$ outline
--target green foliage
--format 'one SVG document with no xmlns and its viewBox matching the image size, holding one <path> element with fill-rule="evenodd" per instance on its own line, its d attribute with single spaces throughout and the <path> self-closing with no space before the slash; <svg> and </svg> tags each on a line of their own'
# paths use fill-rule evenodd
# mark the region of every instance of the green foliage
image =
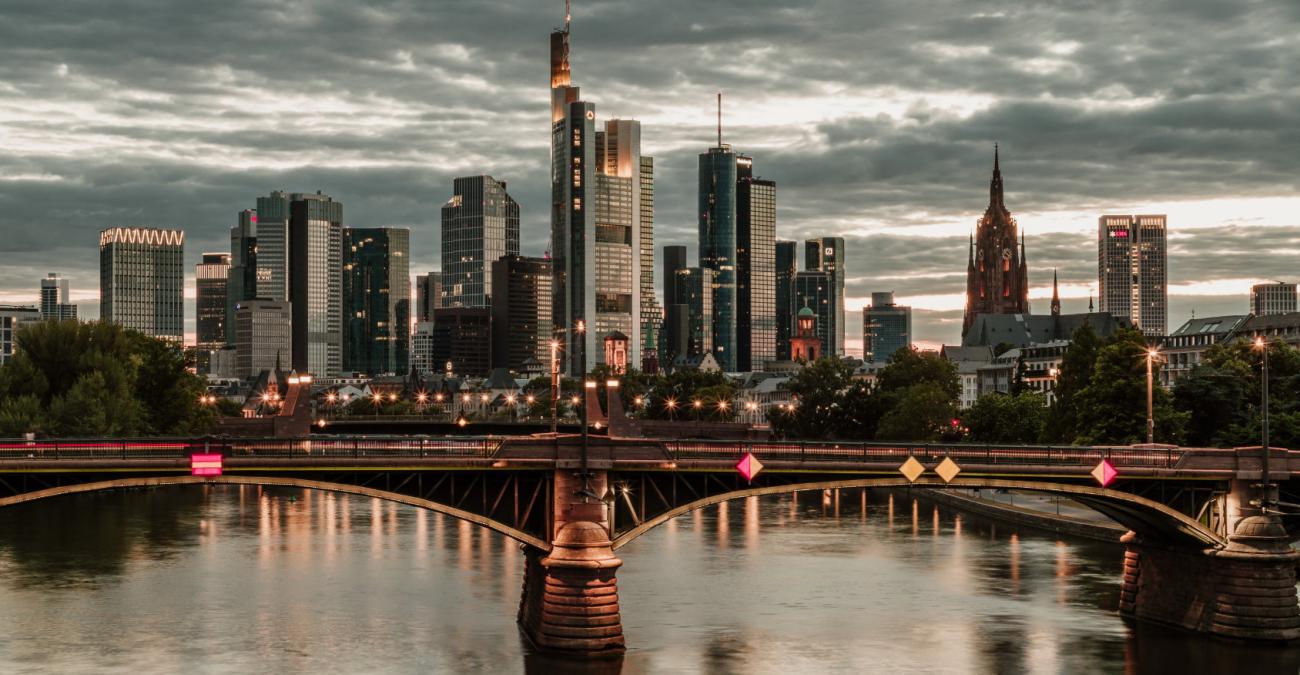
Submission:
<svg viewBox="0 0 1300 675">
<path fill-rule="evenodd" d="M 179 347 L 110 324 L 63 321 L 38 323 L 22 328 L 16 336 L 17 352 L 0 372 L 0 435 L 18 435 L 29 432 L 59 436 L 108 436 L 200 434 L 209 432 L 216 419 L 215 411 L 198 403 L 204 391 L 203 380 L 188 372 Z"/>
<path fill-rule="evenodd" d="M 1146 399 L 1147 386 L 1146 365 L 1148 346 L 1144 335 L 1135 329 L 1123 329 L 1098 350 L 1091 380 L 1074 398 L 1077 402 L 1075 413 L 1075 444 L 1129 444 L 1146 442 Z M 1180 443 L 1187 416 L 1173 409 L 1171 393 L 1157 386 L 1154 391 L 1155 439 L 1165 443 Z M 1153 372 L 1153 378 L 1158 379 L 1158 373 Z"/>
<path fill-rule="evenodd" d="M 722 373 L 712 373 L 683 368 L 675 371 L 669 375 L 658 377 L 646 392 L 646 404 L 639 414 L 647 419 L 703 419 L 710 418 L 704 409 L 702 396 L 711 396 L 715 403 L 724 392 L 721 388 L 731 386 Z M 694 409 L 692 402 L 697 399 L 701 400 L 701 406 L 699 410 Z"/>
<path fill-rule="evenodd" d="M 882 393 L 891 394 L 905 391 L 915 385 L 927 383 L 933 384 L 946 396 L 954 400 L 958 399 L 960 392 L 960 384 L 955 364 L 934 353 L 923 353 L 913 347 L 896 352 L 891 361 L 879 374 L 878 388 Z"/>
<path fill-rule="evenodd" d="M 1042 440 L 1049 443 L 1071 443 L 1078 435 L 1079 420 L 1078 409 L 1081 404 L 1080 395 L 1092 380 L 1097 354 L 1102 345 L 1102 341 L 1088 322 L 1086 322 L 1073 333 L 1070 346 L 1063 355 L 1054 391 L 1055 400 L 1048 412 L 1048 423 L 1043 427 Z"/>
<path fill-rule="evenodd" d="M 969 440 L 982 443 L 1032 444 L 1037 442 L 1048 413 L 1043 396 L 1035 392 L 1026 391 L 1015 395 L 995 393 L 980 397 L 962 416 L 962 423 L 969 431 Z"/>
<path fill-rule="evenodd" d="M 1190 445 L 1226 447 L 1256 445 L 1262 442 L 1262 371 L 1263 353 L 1245 341 L 1226 345 L 1214 345 L 1207 350 L 1203 362 L 1189 374 L 1180 379 L 1174 390 L 1174 406 L 1188 417 L 1186 442 Z M 1300 351 L 1278 340 L 1269 344 L 1270 444 L 1279 447 L 1300 448 Z"/>
<path fill-rule="evenodd" d="M 880 419 L 877 437 L 882 440 L 901 441 L 939 441 L 952 427 L 952 420 L 956 418 L 957 406 L 956 396 L 951 394 L 939 383 L 931 381 L 923 381 L 912 385 L 892 396 L 892 404 Z"/>
<path fill-rule="evenodd" d="M 846 438 L 852 433 L 843 405 L 851 383 L 852 369 L 848 364 L 836 357 L 820 359 L 808 364 L 788 380 L 787 388 L 796 404 L 792 411 L 773 410 L 768 419 L 774 432 L 783 438 L 804 439 Z"/>
</svg>

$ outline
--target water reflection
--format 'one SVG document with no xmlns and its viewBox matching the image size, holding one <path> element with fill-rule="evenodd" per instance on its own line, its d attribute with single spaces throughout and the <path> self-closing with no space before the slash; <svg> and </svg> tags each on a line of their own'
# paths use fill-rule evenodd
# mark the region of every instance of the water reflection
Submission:
<svg viewBox="0 0 1300 675">
<path fill-rule="evenodd" d="M 591 673 L 1066 672 L 1186 673 L 1239 671 L 1296 673 L 1300 668 L 1300 650 L 1242 647 L 1148 626 L 1127 627 L 1116 615 L 1121 548 L 1014 531 L 896 492 L 834 491 L 741 500 L 691 513 L 622 548 L 621 603 L 630 650 L 623 659 L 584 664 L 532 653 L 515 629 L 523 554 L 514 542 L 469 523 L 388 502 L 331 493 L 241 486 L 163 489 L 75 496 L 0 510 L 0 603 L 8 628 L 0 634 L 0 672 L 96 671 L 139 674 L 218 669 L 233 672 L 587 672 Z"/>
</svg>

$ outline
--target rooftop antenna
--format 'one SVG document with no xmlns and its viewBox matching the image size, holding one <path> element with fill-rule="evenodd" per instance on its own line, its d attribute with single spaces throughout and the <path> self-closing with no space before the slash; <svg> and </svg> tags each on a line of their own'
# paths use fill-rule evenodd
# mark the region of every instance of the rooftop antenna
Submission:
<svg viewBox="0 0 1300 675">
<path fill-rule="evenodd" d="M 567 33 L 568 31 L 571 20 L 571 0 L 566 0 L 566 6 L 565 27 Z"/>
<path fill-rule="evenodd" d="M 718 91 L 717 98 L 717 125 L 718 147 L 722 148 L 722 93 Z"/>
</svg>

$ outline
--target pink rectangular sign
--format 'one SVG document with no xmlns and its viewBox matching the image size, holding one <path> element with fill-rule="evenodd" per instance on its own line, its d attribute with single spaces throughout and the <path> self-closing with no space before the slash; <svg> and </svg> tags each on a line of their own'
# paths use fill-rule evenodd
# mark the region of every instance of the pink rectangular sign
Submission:
<svg viewBox="0 0 1300 675">
<path fill-rule="evenodd" d="M 191 470 L 193 476 L 218 476 L 222 474 L 222 454 L 193 454 L 191 457 Z"/>
</svg>

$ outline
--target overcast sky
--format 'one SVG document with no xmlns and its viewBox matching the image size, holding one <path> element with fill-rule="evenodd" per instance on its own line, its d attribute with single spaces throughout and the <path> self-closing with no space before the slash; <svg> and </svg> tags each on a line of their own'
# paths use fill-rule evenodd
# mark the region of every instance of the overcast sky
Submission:
<svg viewBox="0 0 1300 675">
<path fill-rule="evenodd" d="M 778 238 L 837 235 L 847 238 L 850 352 L 860 346 L 861 309 L 872 291 L 891 290 L 916 309 L 916 338 L 929 344 L 959 340 L 968 235 L 986 205 L 993 142 L 1001 144 L 1008 205 L 1026 234 L 1034 310 L 1046 312 L 1053 269 L 1059 269 L 1065 311 L 1082 311 L 1097 286 L 1096 226 L 1101 213 L 1167 213 L 1170 225 L 1170 330 L 1190 316 L 1246 312 L 1249 285 L 1267 279 L 1295 280 L 1300 243 L 1300 4 L 1291 0 L 1079 0 L 1007 2 L 882 0 L 576 0 L 572 37 L 573 78 L 601 116 L 641 119 L 643 151 L 656 157 L 656 245 L 695 244 L 696 155 L 714 142 L 714 93 L 724 92 L 725 141 L 755 157 L 756 172 L 778 183 Z M 439 267 L 439 210 L 456 175 L 488 173 L 506 181 L 522 207 L 524 254 L 541 254 L 549 236 L 548 32 L 564 19 L 559 0 L 229 0 L 206 2 L 147 0 L 0 0 L 0 302 L 35 302 L 40 277 L 53 270 L 70 277 L 83 317 L 98 317 L 97 232 L 108 226 L 182 227 L 190 270 L 203 251 L 225 251 L 237 213 L 271 190 L 324 191 L 343 202 L 346 225 L 411 227 L 414 274 Z"/>
</svg>

